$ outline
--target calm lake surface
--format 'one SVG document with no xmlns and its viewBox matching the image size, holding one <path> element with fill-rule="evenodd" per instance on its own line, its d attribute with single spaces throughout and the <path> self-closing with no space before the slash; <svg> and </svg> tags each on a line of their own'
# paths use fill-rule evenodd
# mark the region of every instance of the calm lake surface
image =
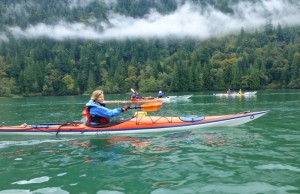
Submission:
<svg viewBox="0 0 300 194">
<path fill-rule="evenodd" d="M 32 193 L 63 194 L 67 193 L 90 194 L 178 194 L 193 194 L 202 193 L 213 194 L 234 193 L 259 194 L 266 193 L 271 194 L 300 193 L 300 90 L 268 90 L 258 92 L 256 97 L 247 97 L 224 98 L 212 96 L 213 92 L 185 93 L 170 93 L 166 95 L 175 95 L 194 94 L 190 100 L 163 104 L 161 110 L 148 114 L 155 115 L 181 116 L 194 115 L 204 116 L 236 113 L 248 110 L 252 111 L 271 110 L 268 114 L 254 121 L 237 127 L 204 129 L 200 132 L 194 133 L 188 131 L 161 135 L 153 135 L 149 134 L 142 137 L 119 136 L 101 137 L 40 137 L 0 136 L 0 193 Z M 69 97 L 37 97 L 12 99 L 0 98 L 0 125 L 11 125 L 66 122 L 81 119 L 81 112 L 90 96 L 73 96 Z M 106 100 L 124 100 L 129 99 L 130 93 L 119 95 L 105 95 Z M 121 104 L 107 104 L 111 108 L 124 106 Z M 121 116 L 128 115 L 135 113 L 131 110 Z M 143 96 L 155 95 L 150 93 Z"/>
</svg>

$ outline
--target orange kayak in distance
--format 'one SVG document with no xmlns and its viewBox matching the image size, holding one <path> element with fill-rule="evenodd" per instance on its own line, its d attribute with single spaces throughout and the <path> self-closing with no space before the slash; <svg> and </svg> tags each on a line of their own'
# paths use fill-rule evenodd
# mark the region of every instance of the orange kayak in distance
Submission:
<svg viewBox="0 0 300 194">
<path fill-rule="evenodd" d="M 133 103 L 134 104 L 138 104 L 150 102 L 163 102 L 163 100 L 158 98 L 150 97 L 146 97 L 144 98 L 139 99 L 123 100 L 105 100 L 104 103 L 118 103 L 123 104 L 121 103 L 127 104 L 125 103 L 129 104 Z"/>
<path fill-rule="evenodd" d="M 166 103 L 180 101 L 186 101 L 190 99 L 193 95 L 191 94 L 192 95 L 175 96 L 168 96 L 160 98 L 156 98 L 149 96 L 151 97 L 145 97 L 140 99 L 122 100 L 109 100 L 103 102 L 105 103 L 132 103 L 137 104 L 141 103 L 152 102 L 156 101 Z"/>
</svg>

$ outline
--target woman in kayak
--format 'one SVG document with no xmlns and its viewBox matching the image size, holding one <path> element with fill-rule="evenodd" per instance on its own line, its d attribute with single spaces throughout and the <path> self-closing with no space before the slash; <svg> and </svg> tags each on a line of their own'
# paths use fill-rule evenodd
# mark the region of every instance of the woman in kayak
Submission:
<svg viewBox="0 0 300 194">
<path fill-rule="evenodd" d="M 121 113 L 128 110 L 127 109 L 130 107 L 127 105 L 126 105 L 122 108 L 109 109 L 105 107 L 104 100 L 104 92 L 101 90 L 96 90 L 92 93 L 91 98 L 87 104 L 86 105 L 86 116 L 87 114 L 88 122 L 91 124 L 106 124 L 110 122 L 109 118 L 111 118 L 115 116 L 117 116 Z"/>
</svg>

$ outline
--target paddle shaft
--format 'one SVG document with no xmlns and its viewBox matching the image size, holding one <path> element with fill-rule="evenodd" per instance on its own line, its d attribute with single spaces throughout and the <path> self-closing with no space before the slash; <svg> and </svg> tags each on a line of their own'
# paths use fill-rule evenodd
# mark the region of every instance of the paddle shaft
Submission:
<svg viewBox="0 0 300 194">
<path fill-rule="evenodd" d="M 143 107 L 141 106 L 132 106 L 127 109 L 141 109 Z"/>
<path fill-rule="evenodd" d="M 143 104 L 140 106 L 132 106 L 128 108 L 131 109 L 141 109 L 146 112 L 150 112 L 159 110 L 161 108 L 162 104 L 162 102 L 148 102 L 144 104 Z"/>
</svg>

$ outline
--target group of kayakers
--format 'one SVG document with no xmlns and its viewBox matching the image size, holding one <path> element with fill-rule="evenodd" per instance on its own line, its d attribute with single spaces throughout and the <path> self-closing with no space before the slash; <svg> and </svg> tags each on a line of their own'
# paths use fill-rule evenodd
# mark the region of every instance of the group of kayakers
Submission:
<svg viewBox="0 0 300 194">
<path fill-rule="evenodd" d="M 140 99 L 144 98 L 143 97 L 139 95 L 138 94 L 138 93 L 134 91 L 131 96 L 131 100 Z M 165 94 L 161 91 L 159 91 L 157 95 L 157 98 L 162 98 L 164 95 Z"/>
<path fill-rule="evenodd" d="M 86 105 L 86 114 L 88 123 L 92 125 L 102 124 L 106 124 L 110 122 L 110 118 L 117 116 L 123 112 L 128 110 L 131 106 L 126 105 L 121 108 L 110 109 L 105 107 L 106 106 L 104 102 L 104 92 L 101 90 L 95 90 L 92 94 L 90 99 Z M 132 95 L 131 94 L 131 99 L 142 99 L 142 96 L 139 95 L 134 91 Z M 163 91 L 159 91 L 157 97 L 161 99 L 164 95 Z"/>
<path fill-rule="evenodd" d="M 231 90 L 229 88 L 227 91 L 227 94 L 231 94 L 236 92 L 231 92 Z M 243 94 L 242 89 L 240 89 L 238 93 L 241 95 Z"/>
</svg>

